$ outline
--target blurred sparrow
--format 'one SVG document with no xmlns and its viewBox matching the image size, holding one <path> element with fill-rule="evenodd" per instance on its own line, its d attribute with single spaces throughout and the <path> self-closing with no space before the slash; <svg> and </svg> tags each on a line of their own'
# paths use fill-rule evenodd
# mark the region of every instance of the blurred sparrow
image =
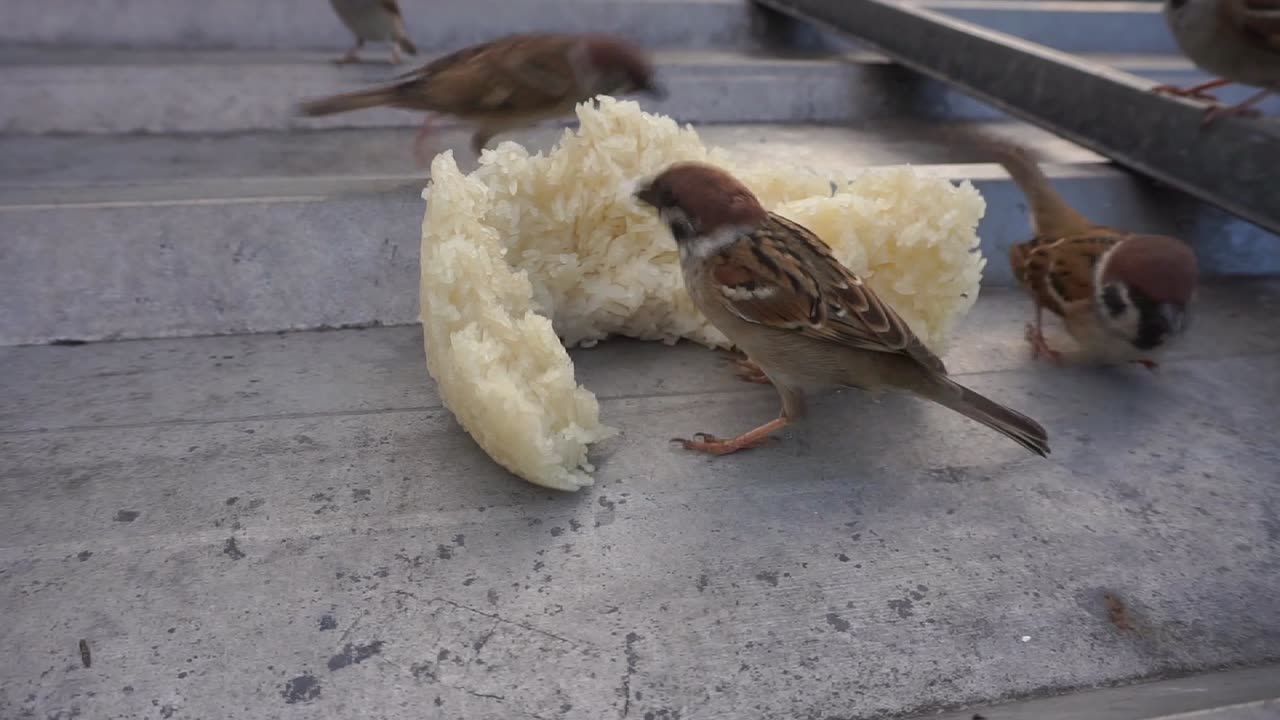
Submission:
<svg viewBox="0 0 1280 720">
<path fill-rule="evenodd" d="M 366 41 L 387 41 L 391 43 L 391 63 L 396 64 L 401 62 L 400 49 L 411 55 L 417 55 L 417 48 L 406 36 L 403 20 L 397 0 L 330 0 L 331 5 L 343 23 L 356 37 L 356 45 L 335 63 L 341 64 L 358 62 L 358 52 Z"/>
<path fill-rule="evenodd" d="M 803 416 L 807 389 L 842 386 L 871 390 L 890 389 L 909 392 L 957 411 L 1005 435 L 1042 457 L 1049 452 L 1046 430 L 1030 418 L 1002 406 L 948 379 L 944 363 L 924 346 L 902 319 L 832 255 L 828 246 L 807 229 L 765 210 L 749 189 L 723 170 L 698 163 L 679 163 L 668 168 L 635 193 L 638 200 L 656 209 L 671 231 L 678 245 L 686 289 L 700 311 L 759 367 L 780 394 L 782 408 L 779 418 L 730 440 L 723 440 L 701 432 L 693 440 L 677 439 L 686 448 L 720 455 L 765 444 L 770 434 Z"/>
<path fill-rule="evenodd" d="M 645 51 L 618 37 L 599 34 L 530 33 L 510 35 L 443 56 L 399 77 L 403 82 L 384 87 L 344 94 L 305 103 L 299 108 L 303 115 L 318 116 L 383 106 L 454 116 L 475 127 L 471 149 L 478 154 L 495 134 L 571 113 L 577 104 L 601 94 L 618 95 L 641 91 L 659 99 L 665 94 L 656 83 L 652 65 Z M 430 114 L 415 139 L 415 153 L 422 161 L 421 146 L 434 125 Z"/>
<path fill-rule="evenodd" d="M 1186 88 L 1164 85 L 1156 87 L 1155 91 L 1210 101 L 1214 103 L 1207 111 L 1203 122 L 1206 126 L 1221 114 L 1256 115 L 1255 105 L 1271 93 L 1280 92 L 1280 0 L 1163 0 L 1164 15 L 1178 45 L 1197 67 L 1214 75 L 1217 79 Z M 1204 91 L 1232 83 L 1239 83 L 1261 87 L 1260 91 L 1237 105 L 1224 107 Z"/>
<path fill-rule="evenodd" d="M 1158 366 L 1155 357 L 1186 330 L 1198 274 L 1196 256 L 1186 244 L 1172 237 L 1131 233 L 1093 223 L 1068 205 L 1054 189 L 1035 161 L 1020 148 L 999 146 L 995 149 L 999 160 L 1028 199 L 1034 236 L 1010 248 L 1010 260 L 1015 277 L 1035 302 L 1035 323 L 1026 328 L 1034 353 L 1059 361 L 1064 354 L 1049 347 L 1042 333 L 1042 311 L 1046 309 L 1063 318 L 1066 329 L 1080 346 L 1073 358 L 1106 362 L 1135 362 L 1153 370 Z"/>
</svg>

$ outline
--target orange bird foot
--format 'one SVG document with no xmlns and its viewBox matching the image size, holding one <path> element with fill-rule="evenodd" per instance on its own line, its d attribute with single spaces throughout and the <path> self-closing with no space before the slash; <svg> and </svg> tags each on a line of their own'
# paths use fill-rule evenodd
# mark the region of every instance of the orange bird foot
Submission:
<svg viewBox="0 0 1280 720">
<path fill-rule="evenodd" d="M 1062 360 L 1062 353 L 1051 348 L 1040 329 L 1029 323 L 1026 328 L 1025 338 L 1031 345 L 1033 358 L 1045 357 L 1055 363 L 1061 364 Z"/>
</svg>

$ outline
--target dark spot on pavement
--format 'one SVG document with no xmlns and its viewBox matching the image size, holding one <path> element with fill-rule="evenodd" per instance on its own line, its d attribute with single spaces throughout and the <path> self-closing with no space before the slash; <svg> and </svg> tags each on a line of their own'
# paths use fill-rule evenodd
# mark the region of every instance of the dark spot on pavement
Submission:
<svg viewBox="0 0 1280 720">
<path fill-rule="evenodd" d="M 914 616 L 913 601 L 909 598 L 904 598 L 899 600 L 892 600 L 888 601 L 888 606 L 892 609 L 896 611 L 899 617 L 905 619 Z"/>
<path fill-rule="evenodd" d="M 81 639 L 79 642 L 79 651 L 83 667 L 88 668 L 91 666 L 91 654 L 89 645 L 87 640 Z"/>
<path fill-rule="evenodd" d="M 560 537 L 564 532 L 564 528 L 557 526 L 550 529 L 550 534 L 554 537 Z"/>
<path fill-rule="evenodd" d="M 1133 630 L 1127 607 L 1124 602 L 1114 594 L 1106 593 L 1103 598 L 1107 613 L 1108 619 L 1114 627 L 1123 632 Z"/>
<path fill-rule="evenodd" d="M 319 697 L 321 693 L 321 685 L 315 677 L 310 675 L 301 675 L 287 681 L 281 694 L 285 698 L 286 704 L 292 704 L 311 701 Z"/>
<path fill-rule="evenodd" d="M 319 621 L 319 629 L 322 631 L 332 630 L 336 628 L 337 624 L 335 618 L 330 614 L 324 614 Z"/>
<path fill-rule="evenodd" d="M 845 553 L 840 553 L 835 556 L 841 562 L 849 562 L 850 558 Z"/>
<path fill-rule="evenodd" d="M 357 646 L 350 643 L 346 644 L 341 653 L 332 656 L 327 663 L 328 669 L 333 672 L 353 664 L 358 664 L 380 653 L 384 644 L 382 641 L 374 641 L 368 644 Z"/>
<path fill-rule="evenodd" d="M 453 550 L 448 546 L 441 544 L 439 544 L 437 548 L 437 557 L 440 559 L 447 560 L 453 558 Z"/>
<path fill-rule="evenodd" d="M 371 490 L 367 489 L 353 489 L 352 492 L 353 500 L 358 502 L 371 500 Z"/>
<path fill-rule="evenodd" d="M 602 495 L 598 500 L 598 504 L 603 508 L 609 511 L 613 511 L 616 507 L 615 503 L 609 500 L 607 496 Z"/>
<path fill-rule="evenodd" d="M 487 592 L 487 599 L 490 604 L 497 605 L 499 600 L 499 594 L 495 589 L 491 588 Z"/>
<path fill-rule="evenodd" d="M 224 503 L 228 506 L 232 506 L 236 504 L 239 500 L 239 496 L 233 496 L 228 498 Z"/>
<path fill-rule="evenodd" d="M 701 574 L 696 582 L 696 586 L 699 591 L 700 592 L 704 591 L 709 585 L 709 577 L 705 574 Z"/>
<path fill-rule="evenodd" d="M 778 580 L 779 576 L 777 572 L 761 572 L 756 575 L 755 579 L 768 583 L 772 587 L 778 587 Z"/>
<path fill-rule="evenodd" d="M 114 520 L 118 522 L 132 522 L 137 519 L 140 515 L 139 511 L 129 510 L 119 510 L 114 517 Z"/>
<path fill-rule="evenodd" d="M 265 504 L 265 501 L 261 499 L 255 499 L 249 502 L 248 508 L 251 510 L 256 509 L 260 507 Z"/>
<path fill-rule="evenodd" d="M 578 532 L 582 526 L 581 522 L 575 519 L 570 519 L 569 522 L 570 529 L 574 532 Z"/>
<path fill-rule="evenodd" d="M 238 560 L 243 559 L 246 555 L 239 548 L 236 540 L 234 537 L 228 538 L 224 544 L 222 552 L 234 560 Z"/>
<path fill-rule="evenodd" d="M 456 547 L 465 547 L 465 534 L 458 534 L 453 537 L 453 542 Z"/>
<path fill-rule="evenodd" d="M 77 554 L 78 560 L 82 562 L 87 560 L 93 555 L 92 551 L 85 550 Z"/>
<path fill-rule="evenodd" d="M 825 617 L 827 624 L 839 632 L 848 632 L 850 628 L 850 623 L 834 613 L 828 613 Z"/>
</svg>

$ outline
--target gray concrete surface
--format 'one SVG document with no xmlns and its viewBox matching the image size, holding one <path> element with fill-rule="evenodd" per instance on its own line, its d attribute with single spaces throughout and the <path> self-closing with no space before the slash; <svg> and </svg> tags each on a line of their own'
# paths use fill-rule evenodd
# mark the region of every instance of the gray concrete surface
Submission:
<svg viewBox="0 0 1280 720">
<path fill-rule="evenodd" d="M 223 0 L 217 3 L 162 0 L 46 0 L 38 4 L 16 4 L 0 32 L 0 42 L 109 47 L 258 48 L 327 48 L 344 51 L 353 41 L 327 3 L 308 0 L 275 0 L 266 4 L 252 0 Z M 400 0 L 409 36 L 421 47 L 449 48 L 486 40 L 501 32 L 514 30 L 591 31 L 619 31 L 641 42 L 668 47 L 740 47 L 752 40 L 749 6 L 741 0 L 519 0 Z M 381 59 L 376 48 L 369 55 Z"/>
<path fill-rule="evenodd" d="M 1206 673 L 1160 681 L 1146 682 L 1002 704 L 992 707 L 974 707 L 947 713 L 923 716 L 938 720 L 1049 720 L 1220 720 L 1274 720 L 1280 716 L 1280 665 L 1263 666 Z"/>
<path fill-rule="evenodd" d="M 0 140 L 0 164 L 18 171 L 0 183 L 0 216 L 8 235 L 0 253 L 0 344 L 42 343 L 54 339 L 122 339 L 416 322 L 422 179 L 408 158 L 409 132 L 363 131 L 295 136 L 270 134 L 201 138 L 13 138 Z M 867 165 L 910 163 L 954 180 L 972 179 L 989 205 L 979 232 L 989 262 L 985 281 L 992 286 L 1010 283 L 1006 247 L 1029 234 L 1023 198 L 998 167 L 979 163 L 965 133 L 995 133 L 1022 140 L 1059 165 L 1047 166 L 1068 197 L 1098 221 L 1180 235 L 1195 246 L 1207 275 L 1280 273 L 1280 238 L 1177 194 L 1154 189 L 1133 177 L 1090 162 L 1098 157 L 1024 126 L 949 127 L 903 124 L 852 129 L 759 126 L 710 126 L 702 133 L 707 142 L 830 172 L 855 172 Z M 535 147 L 550 147 L 558 131 L 547 129 L 513 136 Z M 461 134 L 451 132 L 443 140 L 456 147 L 466 146 Z"/>
<path fill-rule="evenodd" d="M 1058 369 L 1030 362 L 1020 333 L 1029 305 L 1014 293 L 986 290 L 946 359 L 964 383 L 1038 417 L 1052 433 L 1054 454 L 1045 461 L 949 412 L 900 397 L 872 399 L 847 392 L 816 403 L 813 419 L 767 450 L 712 460 L 668 447 L 674 433 L 738 430 L 777 411 L 772 390 L 734 381 L 722 355 L 698 348 L 618 341 L 575 354 L 579 379 L 601 395 L 603 415 L 624 434 L 597 450 L 597 486 L 574 495 L 535 489 L 493 466 L 441 407 L 424 369 L 419 331 L 408 328 L 0 349 L 0 617 L 0 717 L 185 718 L 834 718 L 857 720 L 1280 659 L 1280 527 L 1276 472 L 1280 282 L 1235 280 L 1207 286 L 1192 338 L 1160 371 Z"/>
<path fill-rule="evenodd" d="M 306 0 L 275 0 L 268 5 L 255 0 L 222 0 L 216 4 L 165 0 L 46 0 L 40 3 L 16 3 L 0 28 L 0 42 L 109 47 L 344 49 L 352 41 L 327 5 Z M 490 38 L 495 34 L 494 17 L 501 17 L 509 27 L 527 30 L 581 30 L 621 32 L 642 42 L 662 47 L 749 47 L 762 37 L 749 3 L 742 0 L 521 0 L 517 4 L 500 0 L 401 0 L 410 36 L 422 47 L 453 47 Z M 1171 52 L 1174 47 L 1154 2 L 1003 2 L 996 0 L 943 0 L 926 3 L 956 16 L 1072 52 L 1108 51 Z"/>
<path fill-rule="evenodd" d="M 1071 53 L 1114 52 L 1153 54 L 1181 54 L 1161 14 L 1159 2 L 1113 2 L 1089 0 L 934 0 L 921 4 L 960 19 Z"/>
<path fill-rule="evenodd" d="M 423 114 L 400 110 L 374 109 L 319 118 L 300 118 L 294 115 L 298 101 L 385 82 L 402 70 L 383 65 L 333 66 L 322 53 L 264 51 L 211 51 L 103 50 L 27 47 L 0 48 L 0 130 L 9 133 L 180 133 L 331 128 L 409 127 L 421 124 Z M 985 120 L 1006 118 L 1000 111 L 937 82 L 922 78 L 872 55 L 862 53 L 826 58 L 777 58 L 727 51 L 668 50 L 657 54 L 658 69 L 671 95 L 664 101 L 644 100 L 646 107 L 686 122 L 828 123 L 894 119 Z M 1162 83 L 1188 84 L 1207 78 L 1181 57 L 1099 54 L 1095 61 Z M 1231 87 L 1221 94 L 1225 101 L 1247 98 L 1248 88 Z M 1268 100 L 1260 107 L 1269 112 L 1280 112 L 1280 100 Z"/>
</svg>

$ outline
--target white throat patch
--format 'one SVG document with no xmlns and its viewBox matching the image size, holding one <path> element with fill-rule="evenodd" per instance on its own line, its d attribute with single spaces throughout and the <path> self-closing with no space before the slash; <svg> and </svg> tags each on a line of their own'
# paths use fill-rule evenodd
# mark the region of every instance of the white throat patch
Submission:
<svg viewBox="0 0 1280 720">
<path fill-rule="evenodd" d="M 696 237 L 680 244 L 680 251 L 682 260 L 693 258 L 704 260 L 724 250 L 734 243 L 746 231 L 742 228 L 736 227 L 726 227 L 707 235 Z"/>
</svg>

